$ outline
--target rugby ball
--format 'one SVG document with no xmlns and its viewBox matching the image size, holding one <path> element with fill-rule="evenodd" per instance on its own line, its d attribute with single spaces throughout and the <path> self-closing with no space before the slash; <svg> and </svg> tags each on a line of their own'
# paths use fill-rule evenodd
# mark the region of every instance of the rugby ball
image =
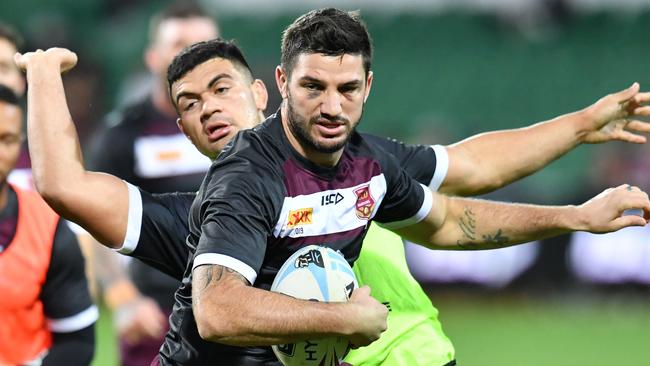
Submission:
<svg viewBox="0 0 650 366">
<path fill-rule="evenodd" d="M 322 246 L 311 245 L 302 248 L 293 254 L 282 266 L 277 274 L 271 287 L 271 291 L 282 293 L 300 299 L 325 302 L 344 302 L 348 300 L 353 290 L 359 287 L 353 271 L 341 253 Z M 330 337 L 272 346 L 274 353 L 284 366 L 340 365 L 343 358 L 349 350 L 349 341 L 343 337 Z"/>
</svg>

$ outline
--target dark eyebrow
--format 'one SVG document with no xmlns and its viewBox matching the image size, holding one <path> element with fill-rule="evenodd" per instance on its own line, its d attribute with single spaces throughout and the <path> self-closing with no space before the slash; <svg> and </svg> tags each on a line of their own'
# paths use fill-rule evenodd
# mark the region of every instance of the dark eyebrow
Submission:
<svg viewBox="0 0 650 366">
<path fill-rule="evenodd" d="M 207 87 L 209 89 L 211 88 L 223 78 L 232 79 L 232 76 L 226 73 L 221 73 L 212 78 L 208 84 Z"/>
<path fill-rule="evenodd" d="M 196 93 L 188 92 L 180 92 L 176 97 L 176 104 L 178 107 L 179 101 L 180 99 L 184 97 L 192 97 L 197 95 Z"/>
<path fill-rule="evenodd" d="M 322 81 L 316 78 L 309 76 L 304 76 L 300 78 L 300 82 L 304 82 L 322 84 Z M 362 84 L 362 80 L 356 79 L 358 80 L 352 80 L 341 85 L 344 87 L 358 87 Z"/>
<path fill-rule="evenodd" d="M 227 79 L 232 79 L 232 76 L 226 73 L 221 73 L 212 78 L 207 85 L 207 89 L 211 88 L 222 79 L 226 78 Z M 176 97 L 176 104 L 178 105 L 179 101 L 182 97 L 186 97 L 195 96 L 198 94 L 191 92 L 180 92 Z"/>
<path fill-rule="evenodd" d="M 318 79 L 308 76 L 304 76 L 300 78 L 300 81 L 303 82 L 320 83 L 318 84 L 322 83 L 322 81 Z"/>
<path fill-rule="evenodd" d="M 354 81 L 350 81 L 343 84 L 342 87 L 358 87 L 362 85 L 362 84 L 361 80 L 352 80 Z"/>
</svg>

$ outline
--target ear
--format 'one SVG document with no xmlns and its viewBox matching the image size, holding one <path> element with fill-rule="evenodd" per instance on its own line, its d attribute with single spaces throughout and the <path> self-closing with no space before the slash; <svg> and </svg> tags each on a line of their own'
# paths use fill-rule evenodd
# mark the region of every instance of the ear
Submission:
<svg viewBox="0 0 650 366">
<path fill-rule="evenodd" d="M 284 70 L 281 66 L 277 66 L 275 72 L 275 77 L 277 86 L 280 93 L 283 99 L 287 99 L 288 97 L 287 89 L 288 87 L 288 79 L 287 75 Z"/>
<path fill-rule="evenodd" d="M 267 109 L 268 98 L 268 94 L 267 90 L 263 81 L 259 79 L 255 79 L 253 82 L 251 89 L 252 89 L 253 95 L 255 102 L 256 107 L 258 111 L 262 112 Z"/>
<path fill-rule="evenodd" d="M 191 140 L 189 136 L 184 129 L 181 118 L 177 118 L 176 121 L 176 123 L 179 129 L 186 137 L 187 138 Z"/>
<path fill-rule="evenodd" d="M 373 72 L 371 71 L 369 71 L 368 76 L 366 82 L 366 88 L 364 98 L 364 103 L 366 102 L 370 92 L 372 86 L 373 78 Z"/>
<path fill-rule="evenodd" d="M 153 46 L 149 46 L 146 50 L 143 56 L 143 60 L 148 70 L 153 73 L 157 73 L 159 66 L 160 62 L 160 58 L 157 53 Z"/>
</svg>

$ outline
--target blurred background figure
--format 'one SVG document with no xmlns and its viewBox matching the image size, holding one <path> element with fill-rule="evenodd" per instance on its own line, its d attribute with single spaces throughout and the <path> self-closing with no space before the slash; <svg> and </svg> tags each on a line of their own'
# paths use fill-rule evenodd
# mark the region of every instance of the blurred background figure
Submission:
<svg viewBox="0 0 650 366">
<path fill-rule="evenodd" d="M 4 85 L 12 90 L 18 97 L 22 97 L 25 91 L 25 81 L 22 74 L 13 61 L 13 55 L 21 48 L 23 41 L 19 34 L 13 28 L 7 24 L 0 23 L 0 84 Z M 31 173 L 29 155 L 27 145 L 22 143 L 19 157 L 15 167 L 9 176 L 8 181 L 24 189 L 33 189 L 33 183 Z"/>
<path fill-rule="evenodd" d="M 22 74 L 13 61 L 13 56 L 20 48 L 23 42 L 19 35 L 13 28 L 6 24 L 0 23 L 0 84 L 1 84 L 9 88 L 18 96 L 23 96 L 25 89 L 25 82 Z"/>
<path fill-rule="evenodd" d="M 23 139 L 23 112 L 14 90 L 0 84 L 0 295 L 0 365 L 88 365 L 92 359 L 95 347 L 94 325 L 98 317 L 98 311 L 91 299 L 85 273 L 84 260 L 77 239 L 66 223 L 57 216 L 34 191 L 24 190 L 7 182 L 7 178 L 18 160 Z"/>
<path fill-rule="evenodd" d="M 211 162 L 199 152 L 179 130 L 176 123 L 177 114 L 170 101 L 166 79 L 167 67 L 175 55 L 189 44 L 218 37 L 218 25 L 193 1 L 176 1 L 150 18 L 149 41 L 143 57 L 150 76 L 149 80 L 138 79 L 142 84 L 127 83 L 130 90 L 126 90 L 127 105 L 111 113 L 95 138 L 92 146 L 90 164 L 93 170 L 110 173 L 153 193 L 197 190 Z M 128 271 L 123 271 L 123 258 L 98 244 L 95 248 L 97 275 L 106 304 L 113 312 L 113 318 L 119 338 L 120 350 L 123 365 L 132 366 L 148 364 L 158 352 L 168 328 L 168 319 L 174 300 L 173 295 L 179 284 L 177 280 L 144 264 L 138 260 L 132 260 L 127 263 Z M 142 95 L 143 86 L 147 91 Z"/>
<path fill-rule="evenodd" d="M 650 226 L 628 230 L 616 234 L 594 235 L 580 232 L 572 234 L 567 258 L 571 271 L 578 279 L 587 283 L 598 285 L 621 285 L 630 284 L 646 286 L 650 286 Z M 593 166 L 590 183 L 587 187 L 585 194 L 592 192 L 599 187 L 616 182 L 620 184 L 627 183 L 645 189 L 650 189 L 650 148 L 646 146 L 636 149 L 631 149 L 621 146 L 614 148 L 608 148 L 599 153 L 597 161 Z"/>
</svg>

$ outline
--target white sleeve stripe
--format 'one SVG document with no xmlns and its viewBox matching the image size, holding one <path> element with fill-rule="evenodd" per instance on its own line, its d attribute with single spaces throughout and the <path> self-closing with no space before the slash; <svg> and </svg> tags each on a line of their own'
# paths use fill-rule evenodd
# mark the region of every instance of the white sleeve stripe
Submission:
<svg viewBox="0 0 650 366">
<path fill-rule="evenodd" d="M 68 333 L 80 330 L 85 328 L 96 322 L 99 316 L 98 310 L 95 305 L 91 305 L 88 309 L 69 317 L 56 319 L 48 319 L 48 326 L 52 332 L 63 333 Z"/>
<path fill-rule="evenodd" d="M 245 263 L 235 258 L 226 255 L 215 253 L 206 253 L 196 256 L 193 262 L 193 270 L 200 265 L 211 264 L 221 265 L 222 266 L 227 267 L 237 272 L 246 278 L 250 284 L 254 284 L 258 273 L 251 267 Z"/>
<path fill-rule="evenodd" d="M 115 250 L 122 254 L 130 254 L 135 250 L 138 244 L 140 237 L 142 220 L 143 208 L 142 200 L 139 189 L 135 186 L 125 181 L 123 181 L 127 184 L 129 198 L 127 230 L 122 247 Z"/>
<path fill-rule="evenodd" d="M 434 145 L 431 146 L 435 153 L 436 157 L 436 167 L 432 178 L 429 184 L 429 186 L 432 190 L 437 191 L 440 187 L 446 177 L 448 170 L 449 164 L 449 160 L 448 153 L 445 147 L 441 145 Z"/>
<path fill-rule="evenodd" d="M 420 208 L 416 214 L 409 218 L 404 220 L 386 223 L 379 223 L 379 225 L 387 229 L 397 229 L 415 224 L 423 220 L 429 213 L 432 208 L 433 204 L 433 194 L 429 187 L 420 184 L 420 187 L 424 190 L 424 195 L 422 204 Z"/>
</svg>

